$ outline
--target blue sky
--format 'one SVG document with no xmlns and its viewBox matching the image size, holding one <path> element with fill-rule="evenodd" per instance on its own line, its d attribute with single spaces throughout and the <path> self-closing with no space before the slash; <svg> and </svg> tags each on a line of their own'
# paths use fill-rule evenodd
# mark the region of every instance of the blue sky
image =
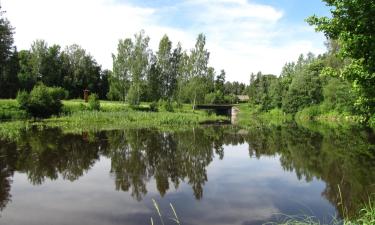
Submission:
<svg viewBox="0 0 375 225">
<path fill-rule="evenodd" d="M 168 35 L 175 45 L 180 41 L 184 49 L 190 50 L 194 45 L 195 39 L 199 33 L 204 33 L 207 37 L 207 48 L 211 52 L 210 63 L 217 71 L 222 69 L 226 70 L 228 80 L 236 80 L 248 83 L 250 73 L 261 71 L 265 73 L 279 74 L 283 65 L 287 62 L 295 60 L 299 54 L 311 52 L 318 54 L 325 52 L 324 41 L 324 35 L 316 33 L 304 20 L 309 16 L 315 14 L 322 16 L 329 15 L 329 9 L 319 0 L 178 0 L 79 0 L 34 0 L 30 1 L 20 0 L 2 0 L 3 5 L 12 24 L 16 29 L 15 40 L 19 49 L 28 49 L 35 39 L 44 39 L 50 44 L 69 45 L 75 43 L 87 49 L 104 68 L 112 69 L 112 53 L 116 53 L 116 46 L 119 39 L 131 37 L 142 28 L 151 39 L 150 46 L 156 52 L 159 40 L 164 34 Z"/>
</svg>

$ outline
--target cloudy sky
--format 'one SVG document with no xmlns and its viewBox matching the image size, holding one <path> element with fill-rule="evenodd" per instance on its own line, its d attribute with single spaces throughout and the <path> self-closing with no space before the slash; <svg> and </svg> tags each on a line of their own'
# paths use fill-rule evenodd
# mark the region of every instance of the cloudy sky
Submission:
<svg viewBox="0 0 375 225">
<path fill-rule="evenodd" d="M 286 62 L 293 61 L 302 53 L 312 52 L 318 54 L 325 51 L 324 43 L 325 39 L 323 35 L 317 33 L 303 20 L 310 15 L 328 15 L 329 11 L 320 0 L 169 0 L 18 0 L 1 0 L 2 8 L 7 11 L 6 16 L 15 28 L 15 43 L 19 49 L 29 49 L 32 42 L 36 39 L 44 39 L 50 44 L 57 44 L 64 46 L 75 43 L 80 45 L 93 55 L 100 65 L 108 69 L 112 69 L 112 59 L 111 54 L 115 53 L 118 40 L 132 36 L 143 28 L 151 39 L 150 46 L 155 52 L 160 39 L 164 34 L 168 35 L 175 45 L 180 41 L 184 49 L 190 50 L 194 45 L 198 33 L 204 33 L 207 38 L 207 47 L 211 53 L 210 63 L 216 70 L 225 69 L 228 80 L 235 80 L 248 83 L 250 73 L 259 71 L 278 75 Z"/>
</svg>

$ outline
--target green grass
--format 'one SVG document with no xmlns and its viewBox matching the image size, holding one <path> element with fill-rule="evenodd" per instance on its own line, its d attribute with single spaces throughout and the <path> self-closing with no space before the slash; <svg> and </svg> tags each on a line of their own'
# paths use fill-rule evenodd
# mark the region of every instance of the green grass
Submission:
<svg viewBox="0 0 375 225">
<path fill-rule="evenodd" d="M 64 115 L 81 111 L 85 111 L 89 110 L 89 108 L 88 103 L 87 103 L 82 100 L 64 100 L 63 103 L 63 108 L 62 110 Z M 128 104 L 122 102 L 108 101 L 100 101 L 101 109 L 101 111 L 108 112 L 115 112 L 128 110 L 130 108 Z"/>
<path fill-rule="evenodd" d="M 308 121 L 312 121 L 327 125 L 328 126 L 336 127 L 337 126 L 347 126 L 363 124 L 364 120 L 361 116 L 353 115 L 343 112 L 342 113 L 335 111 L 327 111 L 322 109 L 324 108 L 320 105 L 315 105 L 313 106 L 307 107 L 300 111 L 295 115 L 295 120 L 298 122 L 302 123 Z"/>
<path fill-rule="evenodd" d="M 346 218 L 342 220 L 339 220 L 335 218 L 332 218 L 331 222 L 325 223 L 319 222 L 315 217 L 301 216 L 283 216 L 283 219 L 278 222 L 265 223 L 268 225 L 322 225 L 375 225 L 375 202 L 373 197 L 371 201 L 371 198 L 368 203 L 364 204 L 363 209 L 361 209 L 356 217 L 357 218 Z"/>
<path fill-rule="evenodd" d="M 360 127 L 364 125 L 364 118 L 360 116 L 354 115 L 347 113 L 340 113 L 336 111 L 329 111 L 327 112 L 321 109 L 321 106 L 318 105 L 305 108 L 297 113 L 293 118 L 293 114 L 288 114 L 284 113 L 281 109 L 273 109 L 267 112 L 261 111 L 255 106 L 244 103 L 236 106 L 240 109 L 238 116 L 238 125 L 244 128 L 249 128 L 263 126 L 267 127 L 276 126 L 282 126 L 288 124 L 295 121 L 296 122 L 304 127 L 308 128 L 312 126 L 323 126 L 334 129 L 337 128 L 343 128 Z M 375 130 L 375 115 L 370 122 L 370 125 L 372 121 L 372 126 Z"/>
<path fill-rule="evenodd" d="M 214 115 L 209 115 L 202 111 L 188 112 L 143 112 L 130 110 L 126 111 L 111 112 L 93 111 L 75 112 L 68 116 L 58 117 L 47 119 L 37 123 L 50 127 L 59 127 L 63 129 L 63 131 L 70 132 L 92 131 L 107 130 L 119 129 L 133 127 L 152 127 L 159 128 L 189 126 L 194 126 L 204 122 L 211 121 L 225 120 L 226 118 Z"/>
<path fill-rule="evenodd" d="M 127 104 L 121 102 L 101 101 L 101 111 L 88 111 L 88 104 L 81 100 L 69 100 L 63 102 L 63 111 L 60 116 L 42 120 L 16 120 L 0 123 L 0 137 L 8 139 L 14 139 L 20 136 L 21 133 L 29 129 L 33 126 L 37 126 L 41 129 L 48 127 L 58 127 L 67 133 L 76 133 L 84 131 L 94 131 L 120 129 L 132 127 L 137 128 L 149 128 L 172 129 L 187 127 L 196 126 L 202 123 L 211 122 L 224 121 L 228 118 L 221 116 L 211 115 L 204 111 L 197 110 L 193 111 L 191 105 L 184 105 L 180 108 L 176 108 L 173 112 L 167 112 L 161 106 L 159 112 L 146 112 L 149 108 L 149 103 L 143 103 L 135 109 L 132 108 Z M 8 104 L 17 104 L 16 100 L 3 100 L 1 101 Z"/>
<path fill-rule="evenodd" d="M 19 106 L 19 105 L 15 99 L 0 99 L 0 120 L 8 120 L 25 119 L 27 118 L 27 114 L 26 111 L 20 109 Z"/>
<path fill-rule="evenodd" d="M 30 122 L 26 121 L 12 121 L 10 122 L 4 122 L 0 123 L 0 138 L 2 138 L 10 140 L 16 140 L 19 138 L 20 138 L 22 132 L 25 131 L 29 130 L 32 126 Z"/>
<path fill-rule="evenodd" d="M 280 109 L 275 109 L 271 110 L 268 112 L 262 112 L 258 109 L 246 103 L 241 104 L 237 105 L 240 111 L 238 115 L 237 125 L 241 127 L 247 128 L 263 126 L 278 126 L 289 123 L 289 122 L 293 121 L 293 119 L 292 115 L 283 113 Z"/>
</svg>

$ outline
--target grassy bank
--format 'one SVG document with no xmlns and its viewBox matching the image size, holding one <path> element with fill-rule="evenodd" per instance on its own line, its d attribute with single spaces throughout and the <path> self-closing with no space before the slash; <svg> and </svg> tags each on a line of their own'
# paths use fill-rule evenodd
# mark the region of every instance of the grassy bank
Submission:
<svg viewBox="0 0 375 225">
<path fill-rule="evenodd" d="M 59 127 L 68 132 L 92 131 L 118 129 L 132 127 L 161 127 L 159 128 L 171 127 L 192 126 L 209 121 L 216 121 L 225 120 L 226 118 L 213 115 L 209 115 L 204 112 L 199 111 L 183 112 L 144 112 L 130 110 L 126 111 L 103 112 L 99 111 L 82 111 L 73 113 L 70 115 L 61 117 L 57 117 L 44 120 L 37 123 L 50 127 Z"/>
<path fill-rule="evenodd" d="M 101 106 L 100 111 L 90 111 L 87 103 L 80 100 L 75 100 L 63 101 L 63 109 L 60 116 L 54 117 L 48 119 L 38 120 L 24 119 L 27 118 L 26 113 L 19 109 L 18 103 L 14 100 L 0 100 L 0 106 L 3 110 L 12 107 L 13 111 L 9 112 L 10 114 L 21 115 L 25 115 L 21 117 L 15 116 L 6 117 L 9 121 L 4 121 L 0 123 L 0 137 L 13 139 L 20 135 L 20 133 L 34 127 L 42 129 L 46 127 L 59 127 L 65 132 L 72 132 L 93 131 L 119 129 L 133 127 L 149 127 L 166 129 L 169 128 L 179 128 L 191 126 L 196 126 L 202 123 L 213 122 L 220 122 L 225 121 L 229 118 L 208 113 L 204 111 L 193 111 L 191 105 L 186 104 L 175 108 L 172 112 L 166 111 L 163 107 L 159 107 L 158 112 L 150 112 L 149 103 L 143 103 L 135 109 L 126 104 L 121 102 L 101 101 Z"/>
<path fill-rule="evenodd" d="M 19 105 L 16 100 L 12 99 L 0 99 L 0 121 L 9 120 L 27 119 L 27 114 L 25 110 L 21 110 L 19 107 Z"/>
<path fill-rule="evenodd" d="M 320 105 L 315 105 L 317 106 L 312 106 L 305 108 L 297 113 L 295 116 L 295 120 L 298 122 L 299 121 L 313 121 L 325 124 L 330 126 L 345 125 L 356 125 L 363 124 L 365 120 L 363 117 L 357 115 L 353 115 L 349 113 L 345 112 L 338 112 L 338 111 L 323 109 L 325 108 Z"/>
<path fill-rule="evenodd" d="M 238 115 L 238 125 L 242 127 L 267 126 L 279 126 L 293 121 L 293 116 L 289 114 L 287 114 L 283 112 L 279 109 L 274 109 L 267 112 L 260 112 L 257 108 L 253 107 L 248 104 L 240 104 L 236 107 L 238 107 L 240 111 Z"/>
<path fill-rule="evenodd" d="M 237 106 L 240 110 L 238 117 L 238 125 L 243 127 L 266 126 L 281 126 L 293 122 L 295 122 L 307 128 L 311 126 L 324 126 L 330 128 L 341 128 L 345 127 L 347 128 L 355 126 L 362 126 L 366 125 L 365 120 L 363 117 L 346 113 L 340 113 L 336 111 L 330 111 L 322 110 L 320 106 L 314 106 L 305 108 L 294 115 L 285 113 L 280 109 L 273 109 L 269 111 L 261 111 L 257 108 L 248 104 L 241 104 Z M 375 128 L 375 117 L 374 115 L 373 124 L 371 127 L 371 119 L 369 125 L 370 127 Z"/>
<path fill-rule="evenodd" d="M 324 223 L 317 221 L 315 217 L 300 217 L 287 216 L 282 220 L 278 222 L 267 223 L 267 225 L 374 225 L 375 223 L 375 205 L 374 201 L 369 201 L 368 203 L 364 205 L 364 207 L 358 214 L 357 218 L 340 220 L 333 218 L 331 222 L 325 223 Z"/>
</svg>

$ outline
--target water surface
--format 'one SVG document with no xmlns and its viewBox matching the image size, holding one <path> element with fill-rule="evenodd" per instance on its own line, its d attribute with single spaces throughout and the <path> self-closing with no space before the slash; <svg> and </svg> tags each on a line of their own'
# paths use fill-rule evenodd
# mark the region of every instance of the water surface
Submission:
<svg viewBox="0 0 375 225">
<path fill-rule="evenodd" d="M 165 132 L 152 129 L 138 129 L 76 134 L 65 134 L 58 129 L 40 131 L 36 130 L 23 134 L 19 140 L 0 142 L 0 224 L 13 225 L 79 225 L 83 224 L 98 225 L 150 224 L 150 217 L 154 219 L 155 224 L 160 224 L 152 199 L 157 201 L 164 216 L 165 224 L 173 224 L 170 203 L 175 207 L 182 224 L 261 224 L 266 222 L 283 220 L 284 215 L 310 215 L 323 222 L 329 222 L 334 216 L 353 215 L 359 210 L 362 201 L 375 191 L 375 151 L 373 134 L 365 130 L 321 130 L 313 131 L 295 126 L 274 129 L 258 128 L 247 130 L 227 126 L 193 128 L 181 131 Z"/>
</svg>

